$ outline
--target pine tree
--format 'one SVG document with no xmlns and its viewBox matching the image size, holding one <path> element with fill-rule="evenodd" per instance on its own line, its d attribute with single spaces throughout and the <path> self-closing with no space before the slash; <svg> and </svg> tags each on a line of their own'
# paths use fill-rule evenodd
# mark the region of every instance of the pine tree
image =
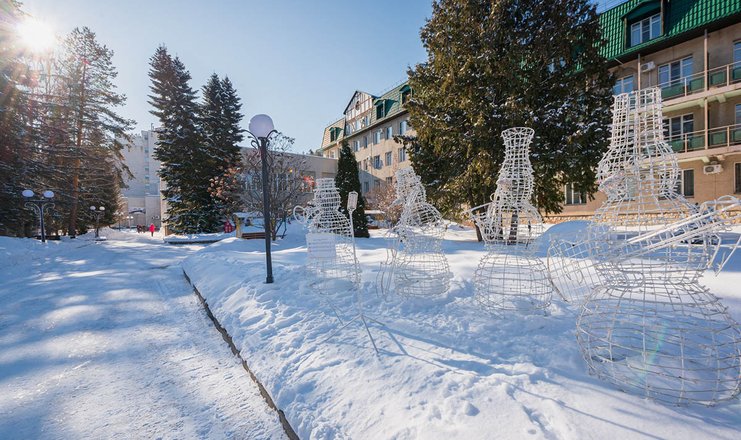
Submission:
<svg viewBox="0 0 741 440">
<path fill-rule="evenodd" d="M 164 46 L 159 46 L 151 58 L 149 75 L 152 81 L 149 103 L 155 108 L 150 113 L 158 117 L 161 124 L 155 157 L 161 163 L 160 174 L 166 185 L 162 193 L 167 202 L 167 223 L 172 231 L 178 233 L 196 233 L 214 230 L 216 226 L 212 213 L 208 179 L 200 175 L 201 165 L 207 159 L 200 145 L 202 140 L 198 125 L 198 105 L 196 101 L 196 94 L 189 84 L 191 77 L 183 64 L 177 57 L 173 58 Z"/>
<path fill-rule="evenodd" d="M 416 129 L 416 138 L 405 138 L 414 168 L 428 187 L 430 196 L 447 212 L 458 210 L 461 203 L 474 206 L 487 202 L 496 185 L 496 174 L 505 154 L 500 132 L 511 126 L 531 126 L 537 131 L 531 149 L 531 157 L 535 173 L 535 205 L 547 212 L 559 212 L 563 201 L 563 185 L 571 181 L 578 190 L 591 194 L 596 191 L 594 167 L 607 146 L 610 100 L 612 80 L 598 49 L 603 44 L 594 5 L 585 0 L 566 0 L 555 2 L 536 0 L 441 0 L 433 3 L 433 14 L 421 31 L 422 41 L 428 53 L 428 61 L 409 70 L 409 82 L 414 94 L 408 106 L 411 125 Z"/>
<path fill-rule="evenodd" d="M 365 212 L 365 201 L 362 195 L 357 163 L 355 155 L 346 140 L 341 147 L 338 162 L 338 170 L 335 178 L 335 182 L 341 197 L 341 210 L 347 217 L 348 213 L 346 208 L 347 204 L 348 194 L 352 191 L 356 191 L 358 195 L 357 207 L 353 214 L 354 235 L 357 237 L 369 237 L 368 227 Z"/>
</svg>

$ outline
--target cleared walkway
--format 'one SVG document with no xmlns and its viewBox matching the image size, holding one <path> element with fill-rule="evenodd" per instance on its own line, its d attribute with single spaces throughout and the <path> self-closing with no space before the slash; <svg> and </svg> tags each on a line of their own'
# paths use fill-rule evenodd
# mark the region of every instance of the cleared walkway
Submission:
<svg viewBox="0 0 741 440">
<path fill-rule="evenodd" d="M 267 406 L 257 388 L 210 322 L 182 275 L 178 262 L 198 247 L 194 246 L 172 246 L 136 233 L 121 233 L 101 244 L 83 240 L 51 244 L 47 249 L 15 250 L 9 238 L 0 243 L 7 258 L 0 269 L 0 439 L 29 438 L 72 439 L 85 438 L 217 438 L 256 439 L 286 438 L 276 413 Z"/>
</svg>

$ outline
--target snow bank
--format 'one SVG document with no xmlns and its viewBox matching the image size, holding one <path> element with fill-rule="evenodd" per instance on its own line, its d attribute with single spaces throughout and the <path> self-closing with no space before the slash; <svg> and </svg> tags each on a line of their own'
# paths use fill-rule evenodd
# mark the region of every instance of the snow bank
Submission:
<svg viewBox="0 0 741 440">
<path fill-rule="evenodd" d="M 343 330 L 336 313 L 346 322 L 353 318 L 352 295 L 342 291 L 326 297 L 314 293 L 302 269 L 306 254 L 303 232 L 295 226 L 273 247 L 274 284 L 265 285 L 264 242 L 227 239 L 203 249 L 183 262 L 184 270 L 207 301 L 215 316 L 233 337 L 244 358 L 302 439 L 383 439 L 598 438 L 736 438 L 741 427 L 741 404 L 737 401 L 714 408 L 665 406 L 621 392 L 588 375 L 573 335 L 577 310 L 555 298 L 547 316 L 513 314 L 499 320 L 477 310 L 473 303 L 472 275 L 484 251 L 471 228 L 450 228 L 443 246 L 454 274 L 449 294 L 441 298 L 404 300 L 394 297 L 385 302 L 377 299 L 375 281 L 380 262 L 386 259 L 384 231 L 372 231 L 372 238 L 356 240 L 363 274 L 362 292 L 366 313 L 386 325 L 372 324 L 370 330 L 381 352 L 377 357 L 364 330 L 355 322 Z M 741 257 L 736 256 L 730 271 L 716 279 L 712 287 L 732 310 L 736 320 L 741 317 L 741 295 L 726 281 L 741 282 Z M 555 227 L 551 234 L 578 231 L 584 224 Z"/>
</svg>

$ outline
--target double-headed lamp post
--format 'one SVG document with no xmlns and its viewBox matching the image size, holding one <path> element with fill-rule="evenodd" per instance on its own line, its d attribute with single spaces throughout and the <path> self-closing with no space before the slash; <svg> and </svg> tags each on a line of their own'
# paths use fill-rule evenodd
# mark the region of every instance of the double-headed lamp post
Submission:
<svg viewBox="0 0 741 440">
<path fill-rule="evenodd" d="M 33 198 L 37 195 L 31 190 L 27 189 L 22 192 L 22 194 L 27 200 L 25 204 L 26 207 L 33 210 L 39 215 L 41 239 L 42 243 L 46 243 L 45 222 L 44 224 L 45 210 L 48 207 L 55 207 L 51 200 L 54 196 L 53 191 L 49 190 L 44 191 L 38 198 Z"/>
<path fill-rule="evenodd" d="M 271 230 L 269 184 L 268 153 L 267 148 L 270 140 L 270 136 L 277 133 L 274 127 L 272 119 L 267 115 L 263 114 L 259 114 L 252 117 L 249 123 L 249 129 L 248 133 L 252 138 L 251 142 L 252 146 L 259 149 L 262 165 L 263 210 L 265 239 L 267 275 L 266 278 L 266 283 L 273 283 L 272 265 L 271 256 Z"/>
<path fill-rule="evenodd" d="M 105 212 L 105 208 L 104 206 L 100 206 L 96 208 L 96 206 L 91 205 L 90 207 L 90 211 L 94 214 L 96 219 L 95 234 L 95 238 L 99 238 L 99 225 L 100 219 Z"/>
</svg>

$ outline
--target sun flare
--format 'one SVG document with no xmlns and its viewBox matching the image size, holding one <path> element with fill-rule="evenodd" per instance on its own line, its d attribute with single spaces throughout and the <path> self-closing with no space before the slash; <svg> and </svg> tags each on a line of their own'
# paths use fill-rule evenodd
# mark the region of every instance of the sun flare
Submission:
<svg viewBox="0 0 741 440">
<path fill-rule="evenodd" d="M 38 53 L 49 49 L 55 44 L 55 36 L 51 28 L 46 24 L 38 20 L 32 18 L 28 18 L 17 25 L 17 32 L 23 45 L 29 50 Z"/>
</svg>

